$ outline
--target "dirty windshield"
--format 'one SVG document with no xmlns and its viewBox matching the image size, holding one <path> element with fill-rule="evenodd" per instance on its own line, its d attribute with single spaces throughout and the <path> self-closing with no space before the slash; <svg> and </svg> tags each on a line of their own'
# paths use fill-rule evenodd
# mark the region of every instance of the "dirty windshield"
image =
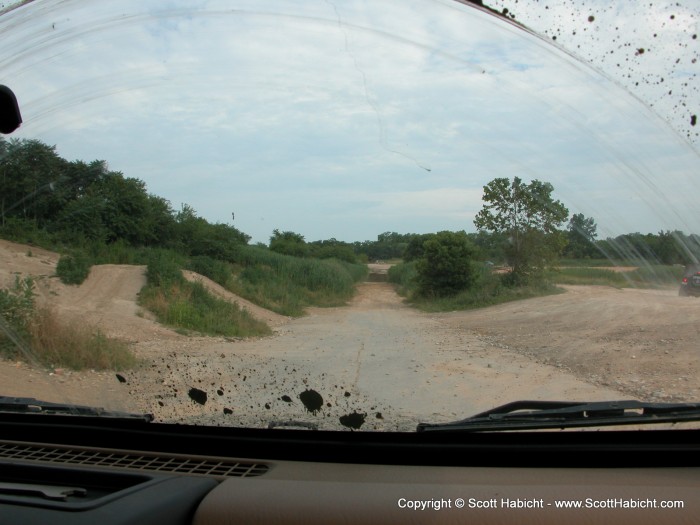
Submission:
<svg viewBox="0 0 700 525">
<path fill-rule="evenodd" d="M 0 394 L 152 415 L 156 421 L 200 425 L 376 431 L 414 431 L 418 423 L 445 423 L 518 400 L 699 402 L 700 272 L 700 212 L 698 190 L 697 3 L 517 2 L 468 3 L 453 0 L 163 1 L 90 2 L 38 0 L 0 5 L 0 82 L 15 93 L 24 123 L 0 142 Z"/>
</svg>

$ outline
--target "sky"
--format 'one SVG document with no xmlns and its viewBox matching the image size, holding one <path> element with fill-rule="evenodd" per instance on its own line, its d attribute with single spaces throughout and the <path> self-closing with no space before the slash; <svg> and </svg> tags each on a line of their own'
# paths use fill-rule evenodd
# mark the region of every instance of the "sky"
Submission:
<svg viewBox="0 0 700 525">
<path fill-rule="evenodd" d="M 472 219 L 481 208 L 482 187 L 495 177 L 547 180 L 570 211 L 595 218 L 600 237 L 636 231 L 649 232 L 671 229 L 700 233 L 700 212 L 692 191 L 698 163 L 697 139 L 688 117 L 699 99 L 693 85 L 696 48 L 694 11 L 675 9 L 678 25 L 665 33 L 668 13 L 659 7 L 641 17 L 631 3 L 628 10 L 636 25 L 627 34 L 658 32 L 643 62 L 619 36 L 626 14 L 598 3 L 555 2 L 538 17 L 528 10 L 528 24 L 542 32 L 542 37 L 452 0 L 319 1 L 164 1 L 58 2 L 38 0 L 0 16 L 0 81 L 16 91 L 25 123 L 13 137 L 43 139 L 69 160 L 106 160 L 111 169 L 145 181 L 150 192 L 168 199 L 176 210 L 185 202 L 210 221 L 232 224 L 259 242 L 267 242 L 274 228 L 299 232 L 309 241 L 332 238 L 348 241 L 374 239 L 384 231 L 425 233 L 443 230 L 475 230 Z M 625 50 L 628 77 L 601 59 L 596 70 L 584 63 L 608 49 Z M 669 73 L 664 79 L 672 94 L 662 96 L 658 72 L 665 63 Z M 582 24 L 594 39 L 573 35 Z"/>
</svg>

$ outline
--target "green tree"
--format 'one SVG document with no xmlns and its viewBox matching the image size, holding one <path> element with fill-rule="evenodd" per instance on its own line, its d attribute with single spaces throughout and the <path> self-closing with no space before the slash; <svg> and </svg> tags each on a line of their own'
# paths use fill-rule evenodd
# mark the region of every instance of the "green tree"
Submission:
<svg viewBox="0 0 700 525">
<path fill-rule="evenodd" d="M 246 244 L 251 238 L 234 227 L 223 223 L 210 223 L 204 218 L 197 216 L 196 211 L 189 205 L 183 204 L 181 210 L 176 214 L 174 226 L 178 249 L 186 254 L 194 256 L 207 256 L 226 261 L 231 261 L 237 258 L 239 247 Z"/>
<path fill-rule="evenodd" d="M 281 232 L 276 228 L 270 238 L 270 250 L 283 254 L 299 257 L 307 257 L 309 254 L 309 248 L 305 241 L 303 236 L 294 232 L 290 231 Z"/>
<path fill-rule="evenodd" d="M 577 258 L 591 257 L 599 253 L 595 245 L 595 241 L 597 234 L 597 226 L 593 218 L 586 218 L 583 214 L 579 213 L 572 216 L 568 224 L 567 233 L 567 245 L 565 249 L 565 254 L 570 257 Z"/>
<path fill-rule="evenodd" d="M 416 263 L 418 286 L 418 293 L 425 296 L 442 296 L 453 295 L 468 288 L 474 283 L 476 276 L 472 264 L 474 249 L 463 232 L 442 231 L 432 236 L 423 243 L 421 258 Z"/>
<path fill-rule="evenodd" d="M 474 223 L 479 230 L 507 234 L 508 240 L 505 250 L 507 261 L 512 268 L 512 276 L 515 282 L 527 282 L 555 261 L 565 246 L 566 240 L 559 228 L 568 216 L 568 209 L 559 201 L 552 198 L 553 186 L 549 183 L 534 180 L 527 185 L 516 176 L 512 182 L 507 178 L 496 178 L 484 187 L 484 205 L 475 218 Z"/>
<path fill-rule="evenodd" d="M 351 244 L 332 238 L 331 239 L 325 240 L 314 241 L 306 244 L 310 251 L 310 256 L 315 258 L 324 259 L 328 259 L 332 258 L 351 263 L 357 263 L 357 257 Z"/>
<path fill-rule="evenodd" d="M 427 234 L 415 234 L 408 243 L 403 253 L 403 261 L 408 262 L 420 259 L 424 254 L 424 243 L 436 235 L 432 233 Z"/>
</svg>

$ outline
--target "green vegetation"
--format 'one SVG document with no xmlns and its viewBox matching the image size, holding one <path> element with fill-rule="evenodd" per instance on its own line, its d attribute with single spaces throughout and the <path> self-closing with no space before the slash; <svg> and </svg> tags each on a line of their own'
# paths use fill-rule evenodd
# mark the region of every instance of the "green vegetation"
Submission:
<svg viewBox="0 0 700 525">
<path fill-rule="evenodd" d="M 652 288 L 678 286 L 682 277 L 683 268 L 679 266 L 657 265 L 646 265 L 629 271 L 613 271 L 605 268 L 568 267 L 552 272 L 549 278 L 558 284 L 579 284 L 612 286 L 621 288 L 625 287 Z"/>
<path fill-rule="evenodd" d="M 32 354 L 40 363 L 56 368 L 66 367 L 77 370 L 87 369 L 102 370 L 122 370 L 132 368 L 138 364 L 138 360 L 130 351 L 127 344 L 121 341 L 108 337 L 98 329 L 94 329 L 75 323 L 69 324 L 59 321 L 53 312 L 47 309 L 40 309 L 35 315 L 31 328 Z"/>
<path fill-rule="evenodd" d="M 332 259 L 324 260 L 300 258 L 281 254 L 262 248 L 249 246 L 241 250 L 239 262 L 243 268 L 229 289 L 258 304 L 283 315 L 298 316 L 303 314 L 303 309 L 307 306 L 336 306 L 344 304 L 354 294 L 354 284 L 368 275 L 366 265 L 354 264 Z"/>
<path fill-rule="evenodd" d="M 144 182 L 110 170 L 105 161 L 68 161 L 59 157 L 54 148 L 35 140 L 0 140 L 0 237 L 59 251 L 62 255 L 56 271 L 64 283 L 79 284 L 87 277 L 92 264 L 148 264 L 148 286 L 141 299 L 160 319 L 181 329 L 228 335 L 261 335 L 268 330 L 249 319 L 246 313 L 208 295 L 205 290 L 184 280 L 180 271 L 188 268 L 212 279 L 226 289 L 283 315 L 300 316 L 308 306 L 341 306 L 353 295 L 355 283 L 367 276 L 366 261 L 404 260 L 390 271 L 391 279 L 416 304 L 440 303 L 440 308 L 469 308 L 553 291 L 552 283 L 596 283 L 617 286 L 660 286 L 678 283 L 677 271 L 661 265 L 684 264 L 700 257 L 700 236 L 673 232 L 622 235 L 612 239 L 596 240 L 596 221 L 576 213 L 568 221 L 567 230 L 560 229 L 569 216 L 565 206 L 552 198 L 553 187 L 546 182 L 496 178 L 484 187 L 484 206 L 474 220 L 478 232 L 405 233 L 383 232 L 372 241 L 349 243 L 333 239 L 307 242 L 302 234 L 274 229 L 268 245 L 248 246 L 249 236 L 227 224 L 210 223 L 185 203 L 176 212 L 167 200 L 148 193 Z M 612 263 L 641 267 L 635 273 L 615 274 L 578 267 L 601 267 Z M 502 275 L 492 275 L 491 266 L 510 268 Z"/>
<path fill-rule="evenodd" d="M 443 297 L 456 294 L 472 287 L 475 280 L 475 276 L 473 268 L 473 257 L 474 251 L 464 234 L 442 231 L 424 241 L 422 245 L 422 253 L 415 266 L 417 274 L 417 294 L 426 297 Z"/>
<path fill-rule="evenodd" d="M 562 258 L 558 263 L 560 267 L 601 267 L 624 266 L 635 266 L 635 261 L 616 261 L 600 258 Z"/>
<path fill-rule="evenodd" d="M 147 267 L 148 284 L 140 293 L 140 304 L 155 313 L 160 322 L 178 328 L 213 335 L 243 337 L 268 335 L 272 332 L 266 324 L 253 318 L 246 310 L 231 302 L 214 297 L 199 283 L 188 282 L 183 276 L 178 254 L 162 250 L 153 253 Z"/>
<path fill-rule="evenodd" d="M 83 369 L 103 369 L 120 370 L 133 367 L 137 364 L 137 360 L 125 343 L 108 337 L 99 331 L 83 325 L 61 323 L 50 309 L 37 309 L 35 305 L 34 284 L 30 278 L 21 279 L 16 278 L 14 286 L 0 291 L 0 356 L 10 359 L 22 359 L 53 367 L 66 367 L 78 370 Z"/>
<path fill-rule="evenodd" d="M 586 218 L 582 213 L 573 215 L 569 221 L 566 233 L 566 245 L 564 248 L 564 255 L 573 258 L 586 258 L 595 257 L 599 255 L 595 245 L 597 226 L 593 218 Z"/>
<path fill-rule="evenodd" d="M 334 240 L 306 243 L 302 235 L 274 230 L 270 249 L 247 246 L 250 237 L 230 225 L 210 223 L 185 204 L 176 212 L 165 199 L 149 194 L 144 182 L 109 170 L 106 161 L 70 162 L 59 157 L 54 148 L 35 140 L 5 140 L 0 138 L 0 169 L 5 175 L 0 181 L 0 237 L 41 246 L 62 252 L 56 275 L 66 284 L 81 284 L 94 264 L 149 264 L 149 284 L 143 295 L 144 305 L 153 309 L 164 322 L 207 333 L 235 335 L 259 335 L 270 331 L 248 319 L 245 311 L 235 311 L 218 299 L 206 298 L 206 291 L 174 277 L 185 268 L 204 274 L 227 289 L 240 294 L 257 303 L 288 315 L 302 315 L 306 305 L 327 306 L 342 304 L 352 296 L 355 282 L 366 275 L 366 266 L 357 263 L 358 257 L 350 244 Z M 220 322 L 212 311 L 219 309 Z"/>
<path fill-rule="evenodd" d="M 493 274 L 490 267 L 484 266 L 478 269 L 474 266 L 473 282 L 470 287 L 454 294 L 439 296 L 431 296 L 420 293 L 418 274 L 416 270 L 416 261 L 394 265 L 389 271 L 389 281 L 397 285 L 397 290 L 399 294 L 406 297 L 409 303 L 424 311 L 449 311 L 479 308 L 516 300 L 559 293 L 564 291 L 547 281 L 541 281 L 536 284 L 524 285 L 514 285 L 507 274 Z"/>
<path fill-rule="evenodd" d="M 58 262 L 56 269 L 56 274 L 64 284 L 81 284 L 87 277 L 90 271 L 91 263 L 88 257 L 83 253 L 79 253 L 75 255 L 63 255 Z"/>
<path fill-rule="evenodd" d="M 541 278 L 541 274 L 556 263 L 566 243 L 566 238 L 558 228 L 568 217 L 568 210 L 562 203 L 553 199 L 551 195 L 554 189 L 552 185 L 535 180 L 526 185 L 516 176 L 512 182 L 506 178 L 496 178 L 484 187 L 483 207 L 474 220 L 477 229 L 507 236 L 509 243 L 504 247 L 507 263 L 512 269 L 509 279 L 519 284 L 527 285 Z"/>
</svg>

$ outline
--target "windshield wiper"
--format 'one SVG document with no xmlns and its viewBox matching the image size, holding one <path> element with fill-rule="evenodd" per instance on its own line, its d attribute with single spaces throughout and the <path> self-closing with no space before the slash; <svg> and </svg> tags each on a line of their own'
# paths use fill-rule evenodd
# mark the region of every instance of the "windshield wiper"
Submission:
<svg viewBox="0 0 700 525">
<path fill-rule="evenodd" d="M 417 431 L 479 431 L 557 429 L 581 427 L 639 424 L 673 423 L 691 421 L 700 421 L 700 403 L 646 403 L 634 400 L 622 400 L 618 401 L 588 402 L 542 401 L 518 401 L 506 404 L 462 420 L 441 424 L 418 423 Z"/>
<path fill-rule="evenodd" d="M 55 415 L 86 416 L 114 418 L 139 419 L 150 423 L 154 419 L 152 414 L 140 414 L 106 410 L 102 408 L 50 402 L 38 400 L 32 398 L 0 396 L 0 413 L 19 413 L 34 414 Z"/>
</svg>

